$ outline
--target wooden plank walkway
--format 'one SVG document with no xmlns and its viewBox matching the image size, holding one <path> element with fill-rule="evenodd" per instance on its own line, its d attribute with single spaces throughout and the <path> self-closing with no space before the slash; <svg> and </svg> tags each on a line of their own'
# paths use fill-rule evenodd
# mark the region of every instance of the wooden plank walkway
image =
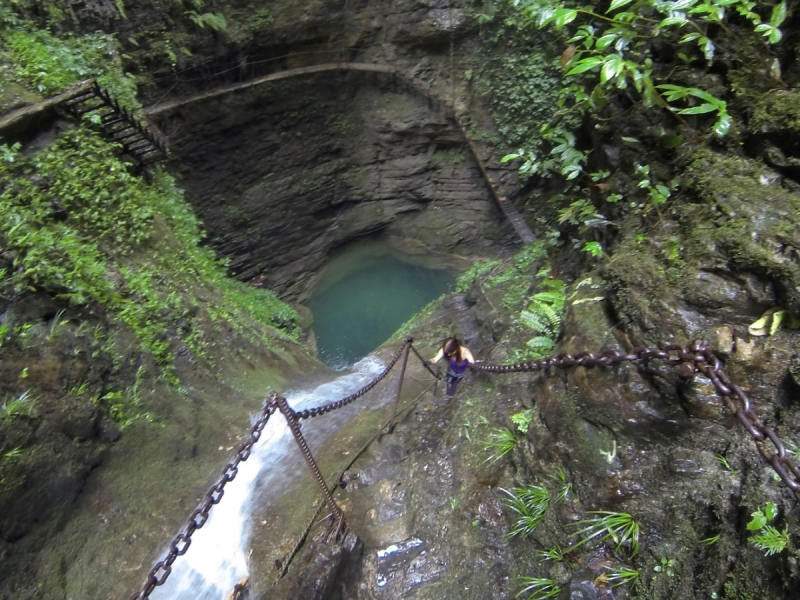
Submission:
<svg viewBox="0 0 800 600">
<path fill-rule="evenodd" d="M 333 71 L 356 71 L 382 73 L 396 77 L 432 101 L 458 126 L 483 177 L 495 201 L 502 212 L 509 221 L 524 244 L 531 244 L 537 239 L 517 209 L 508 199 L 497 192 L 496 185 L 492 180 L 474 142 L 469 137 L 463 116 L 456 113 L 453 102 L 440 96 L 431 86 L 414 78 L 411 74 L 399 68 L 383 64 L 348 62 L 335 62 L 283 70 L 245 82 L 228 85 L 182 99 L 159 103 L 145 108 L 145 113 L 149 116 L 157 116 L 193 103 L 221 96 L 235 91 L 247 89 L 269 82 L 310 74 Z"/>
</svg>

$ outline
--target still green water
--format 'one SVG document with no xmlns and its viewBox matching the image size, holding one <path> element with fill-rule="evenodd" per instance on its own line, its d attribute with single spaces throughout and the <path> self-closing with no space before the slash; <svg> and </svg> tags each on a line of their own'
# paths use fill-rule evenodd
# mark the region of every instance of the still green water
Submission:
<svg viewBox="0 0 800 600">
<path fill-rule="evenodd" d="M 307 304 L 314 316 L 313 327 L 317 342 L 320 360 L 337 369 L 346 368 L 369 354 L 389 338 L 400 326 L 432 300 L 451 289 L 455 281 L 456 273 L 450 270 L 429 268 L 404 260 L 403 256 L 379 246 L 371 246 L 335 257 Z"/>
</svg>

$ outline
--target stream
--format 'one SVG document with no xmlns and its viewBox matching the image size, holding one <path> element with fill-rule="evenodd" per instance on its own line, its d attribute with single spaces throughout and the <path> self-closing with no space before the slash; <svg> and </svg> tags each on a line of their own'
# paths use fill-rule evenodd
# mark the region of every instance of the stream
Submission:
<svg viewBox="0 0 800 600">
<path fill-rule="evenodd" d="M 274 468 L 278 461 L 285 461 L 288 454 L 300 455 L 285 421 L 277 412 L 271 418 L 247 461 L 241 463 L 237 477 L 225 487 L 224 497 L 219 504 L 213 507 L 206 525 L 194 534 L 189 550 L 174 563 L 172 573 L 163 586 L 157 588 L 151 596 L 155 600 L 219 600 L 225 598 L 239 580 L 249 573 L 247 561 L 249 535 L 255 502 L 266 504 L 278 496 L 294 478 L 311 476 L 304 464 L 299 468 Z M 356 363 L 350 372 L 315 388 L 288 390 L 285 395 L 292 409 L 301 410 L 339 399 L 361 388 L 381 372 L 386 367 L 379 359 L 370 356 Z M 312 448 L 318 448 L 344 423 L 364 409 L 365 400 L 361 399 L 352 405 L 328 414 L 322 419 L 311 419 L 303 422 L 303 433 Z M 392 398 L 392 387 L 382 393 L 373 391 L 366 399 L 372 410 L 383 406 Z"/>
<path fill-rule="evenodd" d="M 318 386 L 287 391 L 285 395 L 292 409 L 301 410 L 343 398 L 364 386 L 386 367 L 377 357 L 367 355 L 389 338 L 401 325 L 429 302 L 445 292 L 454 281 L 454 272 L 443 269 L 431 269 L 378 243 L 362 243 L 332 259 L 309 304 L 315 319 L 314 326 L 321 360 L 342 373 L 332 381 Z M 222 501 L 212 509 L 206 525 L 194 534 L 189 550 L 174 563 L 172 573 L 163 586 L 156 588 L 151 597 L 155 600 L 219 600 L 226 597 L 242 577 L 249 575 L 248 557 L 251 534 L 258 510 L 275 502 L 297 477 L 309 477 L 310 473 L 303 462 L 284 418 L 277 412 L 268 423 L 248 460 L 240 464 L 238 476 L 226 486 Z M 379 409 L 393 399 L 395 387 L 390 385 L 320 419 L 303 421 L 303 433 L 312 449 L 319 448 L 343 426 L 368 406 L 370 410 Z"/>
</svg>

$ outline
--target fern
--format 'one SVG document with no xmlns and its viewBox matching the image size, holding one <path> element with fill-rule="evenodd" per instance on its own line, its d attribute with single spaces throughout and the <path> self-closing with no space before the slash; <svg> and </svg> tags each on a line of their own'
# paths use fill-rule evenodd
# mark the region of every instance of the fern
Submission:
<svg viewBox="0 0 800 600">
<path fill-rule="evenodd" d="M 553 334 L 552 326 L 550 321 L 540 313 L 526 310 L 522 310 L 520 314 L 519 321 L 528 327 L 540 333 L 548 336 Z"/>
<path fill-rule="evenodd" d="M 526 344 L 526 351 L 516 358 L 523 360 L 544 358 L 553 352 L 555 345 L 555 341 L 560 333 L 562 325 L 562 315 L 566 302 L 565 285 L 563 281 L 544 277 L 550 272 L 545 268 L 537 274 L 541 279 L 538 286 L 543 289 L 530 297 L 527 309 L 521 311 L 519 315 L 519 322 L 532 330 L 536 331 L 539 335 L 528 340 Z"/>
<path fill-rule="evenodd" d="M 527 341 L 526 345 L 530 350 L 543 357 L 551 354 L 555 346 L 555 342 L 550 338 L 542 336 L 537 336 Z"/>
<path fill-rule="evenodd" d="M 511 415 L 510 420 L 516 425 L 519 432 L 523 434 L 527 434 L 534 414 L 532 409 L 528 409 Z"/>
<path fill-rule="evenodd" d="M 563 293 L 555 291 L 545 291 L 537 293 L 532 296 L 532 300 L 538 303 L 542 303 L 551 305 L 560 309 L 564 307 L 565 297 Z"/>
<path fill-rule="evenodd" d="M 206 13 L 198 14 L 197 10 L 186 11 L 186 13 L 194 23 L 203 28 L 207 25 L 215 30 L 224 30 L 227 26 L 227 22 L 224 15 L 215 13 Z"/>
<path fill-rule="evenodd" d="M 456 293 L 460 293 L 465 292 L 473 281 L 481 277 L 502 263 L 500 260 L 496 260 L 478 259 L 468 270 L 457 278 L 456 285 Z"/>
<path fill-rule="evenodd" d="M 764 551 L 766 556 L 782 552 L 789 544 L 790 542 L 787 525 L 782 532 L 772 526 L 767 525 L 761 529 L 759 534 L 750 538 L 750 542 L 760 549 Z"/>
<path fill-rule="evenodd" d="M 519 252 L 513 258 L 510 265 L 497 274 L 493 276 L 487 281 L 486 286 L 492 288 L 507 282 L 521 279 L 530 280 L 529 270 L 530 266 L 537 260 L 546 258 L 547 254 L 543 241 L 537 241 Z"/>
<path fill-rule="evenodd" d="M 534 312 L 540 315 L 540 317 L 546 321 L 549 330 L 553 333 L 559 333 L 561 322 L 561 313 L 563 309 L 563 305 L 555 304 L 544 302 L 538 299 L 534 298 L 528 307 L 528 311 Z"/>
</svg>

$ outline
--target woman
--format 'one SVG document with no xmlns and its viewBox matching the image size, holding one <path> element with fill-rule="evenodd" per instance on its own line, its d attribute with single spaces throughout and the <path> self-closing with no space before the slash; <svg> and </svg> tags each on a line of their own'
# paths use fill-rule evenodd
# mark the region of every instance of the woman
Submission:
<svg viewBox="0 0 800 600">
<path fill-rule="evenodd" d="M 457 339 L 452 337 L 444 340 L 441 348 L 437 354 L 429 361 L 425 361 L 429 364 L 438 362 L 444 356 L 448 362 L 448 368 L 446 376 L 447 386 L 447 396 L 452 397 L 455 393 L 457 386 L 466 373 L 469 365 L 474 363 L 475 359 L 469 349 L 461 344 Z"/>
</svg>

